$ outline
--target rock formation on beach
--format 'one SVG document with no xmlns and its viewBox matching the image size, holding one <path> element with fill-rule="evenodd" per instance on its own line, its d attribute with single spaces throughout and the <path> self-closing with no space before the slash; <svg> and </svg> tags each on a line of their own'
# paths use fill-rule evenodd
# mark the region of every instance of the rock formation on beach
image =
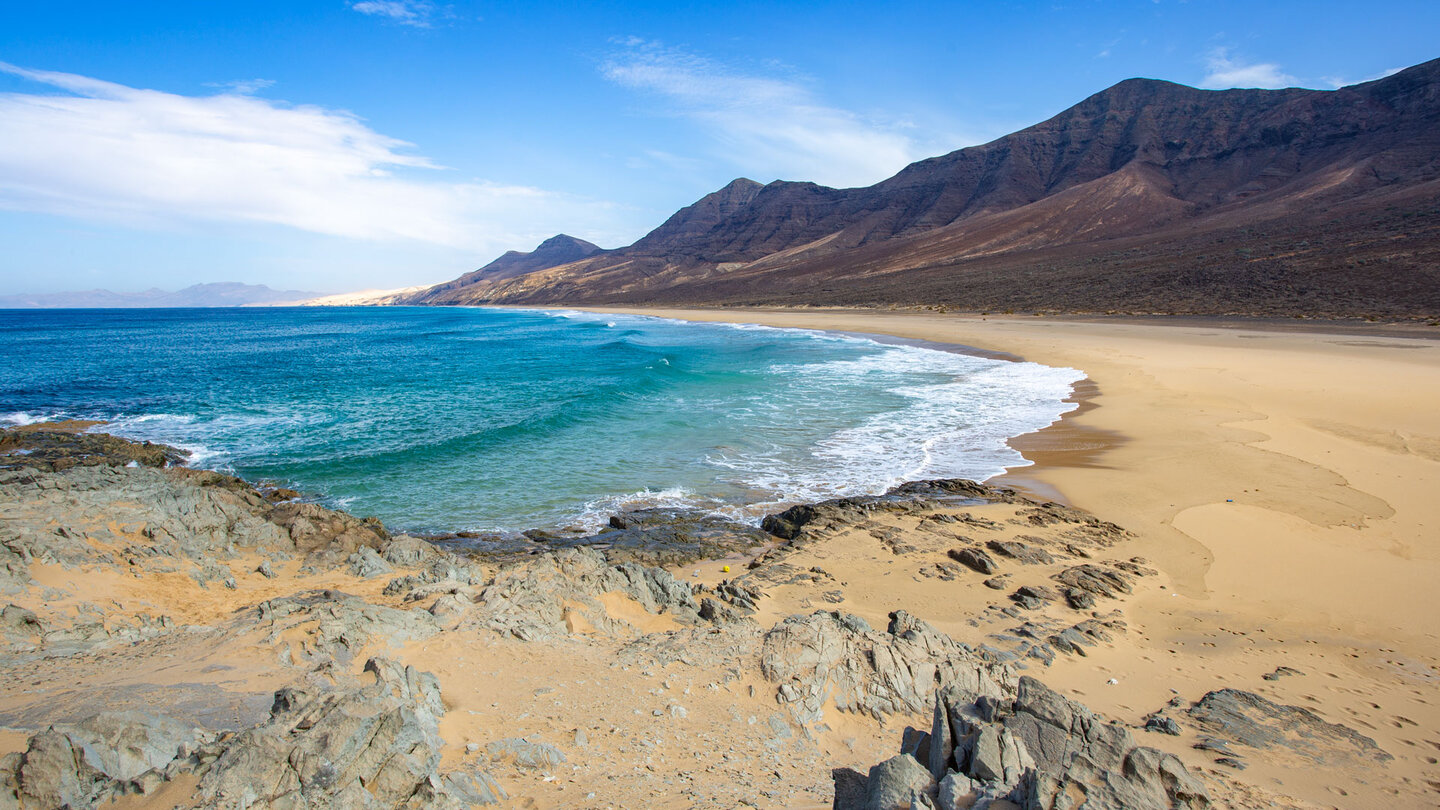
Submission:
<svg viewBox="0 0 1440 810">
<path fill-rule="evenodd" d="M 140 797 L 164 807 L 310 807 L 635 806 L 648 805 L 876 808 L 1204 808 L 1249 800 L 1216 766 L 1238 773 L 1248 756 L 1281 752 L 1338 767 L 1355 762 L 1382 769 L 1389 755 L 1358 731 L 1240 689 L 1176 699 L 1140 728 L 1108 721 L 1043 684 L 1047 663 L 1109 643 L 1128 631 L 1120 611 L 1130 591 L 1157 586 L 1158 574 L 1122 553 L 1129 533 L 1081 511 L 968 481 L 917 482 L 880 495 L 801 505 L 766 519 L 763 532 L 672 512 L 619 514 L 606 531 L 580 539 L 540 533 L 493 552 L 451 543 L 444 548 L 277 490 L 261 491 L 232 476 L 174 466 L 176 451 L 103 436 L 31 429 L 0 433 L 0 556 L 4 557 L 0 725 L 15 730 L 0 761 L 0 807 L 99 807 L 119 797 Z M 938 587 L 963 606 L 968 622 L 948 632 L 926 618 L 934 606 L 907 598 L 899 578 L 878 596 L 870 589 L 897 571 L 916 589 Z M 1187 756 L 1156 750 L 1161 739 L 1194 744 Z M 863 582 L 849 574 L 857 559 L 875 576 Z"/>
<path fill-rule="evenodd" d="M 1158 80 L 1132 79 L 1113 86 L 1038 124 L 994 141 L 914 163 L 890 179 L 866 188 L 835 189 L 804 182 L 737 180 L 682 210 L 629 247 L 520 265 L 511 253 L 486 268 L 405 299 L 426 304 L 662 305 L 945 306 L 974 311 L 1106 312 L 1432 318 L 1440 314 L 1440 225 L 1440 59 L 1377 80 L 1335 90 L 1201 90 Z"/>
</svg>

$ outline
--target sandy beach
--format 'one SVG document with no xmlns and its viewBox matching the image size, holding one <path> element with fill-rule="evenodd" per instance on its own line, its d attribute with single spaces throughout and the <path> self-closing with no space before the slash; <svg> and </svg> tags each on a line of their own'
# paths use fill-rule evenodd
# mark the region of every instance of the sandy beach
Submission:
<svg viewBox="0 0 1440 810">
<path fill-rule="evenodd" d="M 1134 722 L 1172 695 L 1236 685 L 1306 708 L 1371 736 L 1396 759 L 1387 778 L 1346 767 L 1321 771 L 1279 758 L 1250 766 L 1240 779 L 1320 804 L 1348 807 L 1416 806 L 1417 796 L 1440 797 L 1440 553 L 1440 340 L 1304 331 L 860 311 L 682 310 L 625 310 L 688 320 L 718 320 L 885 335 L 955 344 L 1081 369 L 1090 379 L 1085 405 L 1052 429 L 1018 439 L 1016 447 L 1037 463 L 994 481 L 1053 495 L 1137 533 L 1133 549 L 1161 571 L 1170 587 L 1139 592 L 1124 610 L 1135 631 L 1113 645 L 1055 663 L 1044 677 L 1111 718 Z M 1270 682 L 1260 677 L 1282 665 L 1307 673 Z M 1398 798 L 1393 779 L 1406 783 Z"/>
<path fill-rule="evenodd" d="M 1064 807 L 1063 797 L 1120 786 L 1107 806 L 1158 808 L 1422 808 L 1440 798 L 1440 549 L 1435 538 L 1440 474 L 1440 340 L 1373 334 L 852 311 L 644 310 L 645 314 L 886 335 L 1084 370 L 1074 411 L 1055 425 L 1012 442 L 1034 463 L 990 481 L 1021 493 L 955 481 L 785 511 L 757 527 L 706 530 L 691 517 L 627 513 L 579 548 L 545 534 L 486 554 L 388 533 L 382 525 L 214 473 L 177 467 L 173 450 L 77 431 L 95 425 L 53 424 L 6 432 L 0 442 L 0 502 L 6 510 L 5 661 L 0 676 L 0 781 L 27 797 L 83 788 L 91 799 L 76 806 L 221 807 L 260 784 L 275 802 L 383 783 L 388 807 L 427 796 L 519 807 L 802 807 L 863 807 L 889 765 L 939 741 L 931 713 L 980 722 L 916 784 L 934 798 L 961 769 L 972 776 L 946 806 Z M 978 766 L 983 735 L 1019 740 L 1061 795 Z M 111 747 L 146 736 L 144 778 L 79 770 L 70 745 Z M 313 779 L 307 763 L 346 762 L 343 780 Z M 358 726 L 384 716 L 404 733 L 367 738 Z M 403 748 L 406 775 L 375 770 Z M 1037 703 L 1027 675 L 1057 691 Z M 99 710 L 139 712 L 91 726 Z M 1002 713 L 982 718 L 981 696 Z"/>
</svg>

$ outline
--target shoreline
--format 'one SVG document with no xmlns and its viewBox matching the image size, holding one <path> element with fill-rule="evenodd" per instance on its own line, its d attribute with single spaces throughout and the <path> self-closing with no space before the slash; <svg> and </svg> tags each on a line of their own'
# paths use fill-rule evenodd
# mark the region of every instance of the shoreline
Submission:
<svg viewBox="0 0 1440 810">
<path fill-rule="evenodd" d="M 1263 687 L 1289 703 L 1309 706 L 1334 723 L 1362 720 L 1386 751 L 1408 761 L 1411 778 L 1440 782 L 1440 768 L 1418 754 L 1433 744 L 1407 732 L 1413 726 L 1440 728 L 1440 577 L 1440 503 L 1433 497 L 1440 469 L 1440 339 L 1326 329 L 1259 330 L 1252 324 L 1168 324 L 1052 318 L 995 318 L 884 311 L 596 309 L 695 320 L 722 320 L 927 339 L 1005 351 L 1042 364 L 1076 367 L 1096 386 L 1088 408 L 1074 410 L 1053 429 L 1019 439 L 1037 462 L 1019 473 L 1064 496 L 1067 502 L 1136 533 L 1135 550 L 1168 579 L 1168 589 L 1138 597 L 1125 610 L 1134 641 L 1053 668 L 1046 676 L 1106 715 L 1143 723 L 1143 707 L 1162 705 L 1174 690 L 1205 689 L 1288 666 L 1318 676 Z M 1104 431 L 1125 440 L 1091 446 L 1076 429 Z M 1338 793 L 1305 794 L 1309 801 L 1328 801 Z M 1130 687 L 1123 691 L 1106 688 L 1118 680 Z"/>
<path fill-rule="evenodd" d="M 796 753 L 773 777 L 798 793 L 764 794 L 773 806 L 824 807 L 834 766 L 863 768 L 893 753 L 893 723 L 926 723 L 929 706 L 913 700 L 887 718 L 786 704 L 795 686 L 774 669 L 839 631 L 898 646 L 912 656 L 956 642 L 988 650 L 1012 677 L 1027 673 L 1201 773 L 1226 806 L 1328 806 L 1420 806 L 1440 789 L 1440 606 L 1431 583 L 1440 579 L 1440 505 L 1432 502 L 1440 455 L 1440 342 L 1031 319 L 985 320 L 914 314 L 623 310 L 637 314 L 737 320 L 997 349 L 1086 373 L 1071 397 L 1080 405 L 1048 428 L 1015 438 L 1034 463 L 1019 470 L 1068 497 L 1078 510 L 957 485 L 962 498 L 871 510 L 852 502 L 799 508 L 766 531 L 797 542 L 738 536 L 692 562 L 688 528 L 636 526 L 671 544 L 641 564 L 659 566 L 641 578 L 603 545 L 579 551 L 540 537 L 512 558 L 465 557 L 315 504 L 267 503 L 249 484 L 194 470 L 75 472 L 78 489 L 43 476 L 12 478 L 12 504 L 28 511 L 33 543 L 52 546 L 63 564 L 32 562 L 34 581 L 21 604 L 48 628 L 64 643 L 90 644 L 97 633 L 80 599 L 111 612 L 104 631 L 144 642 L 125 653 L 151 669 L 118 687 L 142 706 L 155 682 L 170 683 L 174 647 L 192 637 L 152 618 L 157 610 L 182 625 L 263 629 L 276 605 L 320 621 L 235 644 L 222 634 L 184 682 L 211 723 L 215 695 L 234 702 L 238 726 L 262 720 L 270 692 L 324 671 L 332 689 L 356 682 L 360 650 L 397 656 L 408 666 L 434 674 L 449 710 L 436 729 L 446 742 L 440 768 L 485 767 L 544 806 L 573 806 L 578 792 L 598 788 L 613 805 L 672 795 L 670 772 L 726 807 L 781 747 Z M 1225 690 L 1247 692 L 1280 707 L 1304 707 L 1319 732 L 1339 740 L 1321 754 L 1241 742 L 1243 766 L 1203 745 L 1211 732 L 1193 713 L 1201 699 Z M 54 719 L 49 692 L 81 685 L 73 714 L 115 693 L 104 646 L 69 663 L 34 663 L 45 688 L 15 677 L 6 698 L 15 717 Z M 539 782 L 489 752 L 500 734 L 586 753 L 574 779 Z M 193 537 L 191 499 L 236 512 L 225 523 L 253 540 L 135 555 L 129 549 Z M 1124 586 L 1088 603 L 1065 587 L 1082 570 L 1109 572 Z M 331 653 L 327 634 L 353 609 L 355 640 Z M 715 773 L 690 770 L 720 744 L 740 752 Z M 1148 730 L 1148 719 L 1173 709 L 1180 735 Z M 666 759 L 636 739 L 663 728 Z M 825 633 L 784 654 L 791 633 Z M 653 764 L 656 777 L 630 788 L 629 776 Z M 160 475 L 173 495 L 140 495 Z M 896 672 L 931 672 L 923 657 Z M 812 521 L 814 527 L 794 534 L 782 521 Z M 879 646 L 856 661 L 890 661 Z M 316 547 L 316 528 L 335 535 Z"/>
</svg>

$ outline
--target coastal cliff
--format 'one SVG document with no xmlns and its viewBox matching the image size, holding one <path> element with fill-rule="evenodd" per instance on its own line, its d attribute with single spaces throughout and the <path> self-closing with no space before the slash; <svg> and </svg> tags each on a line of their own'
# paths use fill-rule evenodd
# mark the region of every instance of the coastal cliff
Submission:
<svg viewBox="0 0 1440 810">
<path fill-rule="evenodd" d="M 30 428 L 0 437 L 5 664 L 0 685 L 0 720 L 12 733 L 0 769 L 0 807 L 97 807 L 124 796 L 166 807 L 460 807 L 509 802 L 525 806 L 1001 807 L 1058 808 L 1082 794 L 1088 807 L 1155 808 L 1241 806 L 1261 795 L 1278 806 L 1304 806 L 1235 779 L 1249 757 L 1291 756 L 1336 767 L 1381 768 L 1389 756 L 1362 734 L 1238 688 L 1175 698 L 1134 728 L 1108 721 L 1042 684 L 1048 664 L 1113 643 L 1129 631 L 1121 610 L 1129 594 L 1165 586 L 1145 560 L 1126 556 L 1129 532 L 1078 510 L 965 481 L 916 482 L 876 496 L 801 505 L 766 519 L 762 530 L 655 511 L 616 515 L 609 530 L 578 540 L 536 532 L 488 552 L 460 537 L 427 541 L 226 475 L 174 466 L 181 452 L 102 436 Z M 964 622 L 931 623 L 937 593 L 963 606 Z"/>
</svg>

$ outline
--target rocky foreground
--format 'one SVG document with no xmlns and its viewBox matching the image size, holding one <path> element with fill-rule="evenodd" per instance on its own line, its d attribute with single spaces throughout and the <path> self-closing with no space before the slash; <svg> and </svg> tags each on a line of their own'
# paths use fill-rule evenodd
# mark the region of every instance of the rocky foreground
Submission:
<svg viewBox="0 0 1440 810">
<path fill-rule="evenodd" d="M 1126 531 L 1082 512 L 965 481 L 918 482 L 882 495 L 800 506 L 766 519 L 762 531 L 666 512 L 618 514 L 606 532 L 585 537 L 536 534 L 501 547 L 393 536 L 381 525 L 221 474 L 175 466 L 178 451 L 103 436 L 33 430 L 0 433 L 0 642 L 0 754 L 0 807 L 409 808 L 507 804 L 526 807 L 1187 808 L 1300 805 L 1238 778 L 1249 757 L 1284 756 L 1381 768 L 1389 756 L 1360 733 L 1248 691 L 1225 689 L 1157 705 L 1141 729 L 1110 722 L 1043 684 L 1046 666 L 1129 633 L 1119 606 L 1136 589 L 1164 586 L 1143 559 L 1123 557 Z"/>
</svg>

